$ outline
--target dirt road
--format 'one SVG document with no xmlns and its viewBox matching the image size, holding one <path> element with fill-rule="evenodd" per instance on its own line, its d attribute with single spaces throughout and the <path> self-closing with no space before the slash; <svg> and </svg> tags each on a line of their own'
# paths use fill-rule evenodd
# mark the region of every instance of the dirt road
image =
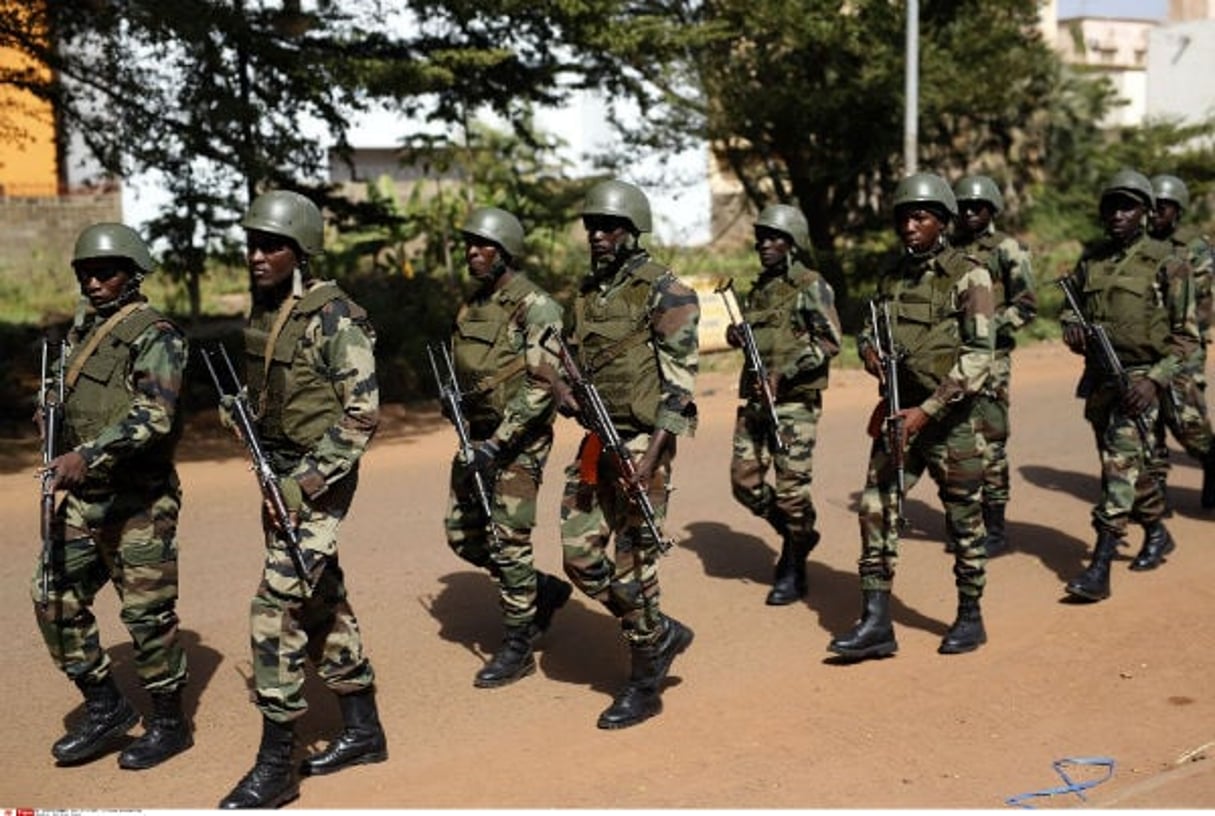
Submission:
<svg viewBox="0 0 1215 816">
<path fill-rule="evenodd" d="M 868 448 L 862 429 L 876 392 L 862 371 L 835 372 L 820 432 L 815 488 L 823 541 L 811 557 L 808 601 L 779 609 L 763 605 L 777 545 L 771 532 L 731 500 L 727 475 L 734 399 L 731 375 L 705 375 L 700 385 L 701 431 L 678 452 L 669 528 L 681 541 L 661 567 L 665 609 L 694 627 L 697 641 L 674 666 L 662 716 L 624 732 L 598 731 L 594 721 L 626 674 L 628 657 L 611 618 L 580 599 L 556 617 L 534 676 L 499 690 L 475 690 L 471 677 L 499 640 L 493 586 L 447 551 L 440 531 L 452 437 L 435 414 L 396 424 L 372 447 L 343 541 L 343 563 L 378 678 L 391 760 L 304 782 L 299 808 L 667 808 L 1000 807 L 1007 796 L 1060 784 L 1050 765 L 1057 758 L 1102 755 L 1117 761 L 1112 779 L 1089 791 L 1090 804 L 1120 807 L 1215 807 L 1215 695 L 1212 691 L 1215 523 L 1198 506 L 1199 468 L 1175 451 L 1171 495 L 1177 512 L 1168 524 L 1179 546 L 1161 570 L 1131 574 L 1126 552 L 1115 567 L 1113 599 L 1093 606 L 1063 603 L 1063 582 L 1083 566 L 1092 537 L 1088 510 L 1099 489 L 1096 454 L 1072 391 L 1079 361 L 1055 343 L 1016 352 L 1012 452 L 1015 477 L 1008 524 L 1014 551 L 993 561 L 984 605 L 990 644 L 970 655 L 944 657 L 935 650 L 955 611 L 950 557 L 942 549 L 943 518 L 931 482 L 917 484 L 907 505 L 912 527 L 904 540 L 893 609 L 901 651 L 891 660 L 834 666 L 825 648 L 831 634 L 850 627 L 859 609 L 856 504 Z M 51 666 L 34 626 L 27 587 L 36 552 L 35 481 L 10 461 L 0 477 L 0 518 L 4 525 L 0 604 L 8 635 L 0 679 L 5 734 L 0 743 L 0 807 L 210 808 L 250 766 L 260 728 L 248 697 L 247 608 L 260 565 L 254 484 L 234 446 L 199 438 L 189 448 L 226 455 L 182 463 L 185 503 L 181 525 L 183 593 L 180 609 L 193 678 L 186 698 L 196 726 L 196 748 L 149 772 L 120 771 L 112 755 L 80 768 L 56 769 L 48 748 L 80 708 L 78 693 Z M 577 430 L 562 420 L 536 532 L 539 566 L 559 572 L 556 518 L 561 468 L 572 454 Z M 144 709 L 112 591 L 96 605 L 120 683 Z M 303 739 L 316 745 L 339 728 L 338 708 L 321 686 L 312 683 Z M 1072 777 L 1086 780 L 1096 771 L 1079 767 Z M 1070 795 L 1046 806 L 1080 804 Z"/>
</svg>

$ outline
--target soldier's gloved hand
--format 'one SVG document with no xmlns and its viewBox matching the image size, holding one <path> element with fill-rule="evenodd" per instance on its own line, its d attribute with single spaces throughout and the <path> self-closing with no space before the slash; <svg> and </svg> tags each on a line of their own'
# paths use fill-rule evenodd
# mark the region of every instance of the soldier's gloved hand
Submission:
<svg viewBox="0 0 1215 816">
<path fill-rule="evenodd" d="M 730 324 L 726 326 L 725 335 L 725 339 L 728 345 L 734 348 L 740 348 L 742 345 L 742 341 L 741 334 L 734 324 Z"/>
<path fill-rule="evenodd" d="M 866 346 L 862 352 L 862 360 L 866 372 L 880 380 L 882 377 L 881 363 L 877 351 L 871 346 Z"/>
<path fill-rule="evenodd" d="M 1131 416 L 1138 416 L 1155 404 L 1158 398 L 1159 389 L 1155 382 L 1145 377 L 1133 381 L 1124 396 L 1123 407 Z"/>
<path fill-rule="evenodd" d="M 499 464 L 500 446 L 491 439 L 472 442 L 472 460 L 469 464 L 471 470 L 481 473 L 484 478 L 491 479 Z"/>
<path fill-rule="evenodd" d="M 1078 354 L 1084 354 L 1086 345 L 1085 340 L 1085 335 L 1083 329 L 1080 325 L 1073 323 L 1069 323 L 1064 326 L 1063 333 L 1063 339 L 1065 343 L 1072 352 Z"/>
</svg>

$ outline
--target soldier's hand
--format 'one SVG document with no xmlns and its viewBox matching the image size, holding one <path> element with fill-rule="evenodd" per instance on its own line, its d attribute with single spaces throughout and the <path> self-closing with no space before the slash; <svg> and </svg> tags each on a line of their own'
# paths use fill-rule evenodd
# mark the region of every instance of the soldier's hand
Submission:
<svg viewBox="0 0 1215 816">
<path fill-rule="evenodd" d="M 1156 404 L 1158 397 L 1159 389 L 1155 382 L 1147 377 L 1143 377 L 1133 381 L 1124 396 L 1123 407 L 1131 416 L 1138 416 Z"/>
<path fill-rule="evenodd" d="M 740 348 L 742 345 L 742 339 L 741 334 L 734 324 L 730 324 L 726 326 L 725 335 L 725 339 L 728 345 L 733 348 Z"/>
<path fill-rule="evenodd" d="M 887 406 L 885 400 L 879 400 L 872 411 L 867 424 L 867 433 L 872 439 L 877 439 L 883 431 L 883 427 L 887 414 Z"/>
<path fill-rule="evenodd" d="M 876 350 L 871 346 L 866 346 L 862 353 L 862 360 L 865 370 L 872 376 L 881 380 L 882 378 L 882 370 L 879 356 Z"/>
<path fill-rule="evenodd" d="M 43 409 L 41 405 L 35 407 L 32 419 L 37 429 L 39 439 L 45 439 L 45 422 Z"/>
<path fill-rule="evenodd" d="M 913 437 L 929 423 L 931 417 L 918 406 L 902 410 L 898 413 L 903 419 L 902 427 L 903 431 L 902 447 L 905 449 Z"/>
<path fill-rule="evenodd" d="M 51 486 L 53 490 L 70 489 L 83 484 L 88 468 L 87 462 L 81 454 L 75 451 L 70 451 L 51 460 L 45 468 L 54 471 L 54 476 Z"/>
<path fill-rule="evenodd" d="M 1063 333 L 1063 339 L 1065 343 L 1072 352 L 1078 354 L 1084 354 L 1086 346 L 1084 330 L 1080 325 L 1074 323 L 1070 323 L 1064 326 Z"/>
<path fill-rule="evenodd" d="M 778 372 L 773 371 L 768 373 L 768 385 L 774 400 L 779 393 L 780 386 L 783 380 L 782 375 Z"/>
<path fill-rule="evenodd" d="M 568 385 L 561 381 L 556 381 L 552 387 L 553 397 L 559 414 L 567 418 L 578 418 L 581 413 L 580 405 Z"/>
</svg>

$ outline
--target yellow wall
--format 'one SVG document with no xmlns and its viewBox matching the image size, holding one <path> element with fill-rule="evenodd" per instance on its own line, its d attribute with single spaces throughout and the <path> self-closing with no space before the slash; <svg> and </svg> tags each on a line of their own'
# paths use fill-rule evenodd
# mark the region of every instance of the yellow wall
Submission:
<svg viewBox="0 0 1215 816">
<path fill-rule="evenodd" d="M 0 189 L 0 194 L 11 197 L 54 197 L 58 192 L 54 123 L 50 105 L 35 98 L 31 93 L 0 85 Z M 19 68 L 32 64 L 22 53 L 0 48 L 0 66 L 7 68 Z"/>
</svg>

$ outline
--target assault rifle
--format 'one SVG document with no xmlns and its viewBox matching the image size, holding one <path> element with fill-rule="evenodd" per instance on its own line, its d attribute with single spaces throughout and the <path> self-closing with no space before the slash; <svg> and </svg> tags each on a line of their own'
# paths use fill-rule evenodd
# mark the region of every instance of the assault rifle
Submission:
<svg viewBox="0 0 1215 816">
<path fill-rule="evenodd" d="M 462 396 L 451 358 L 446 346 L 442 344 L 427 344 L 427 351 L 440 399 L 445 407 L 445 412 L 453 425 L 457 434 L 459 447 L 458 454 L 462 463 L 470 468 L 474 458 L 473 446 L 469 435 L 468 424 L 463 414 L 461 403 Z M 494 547 L 500 547 L 501 543 L 492 520 L 492 503 L 491 496 L 481 472 L 473 468 L 471 475 L 475 493 L 486 520 L 487 529 Z M 436 355 L 442 358 L 445 375 L 440 372 Z"/>
<path fill-rule="evenodd" d="M 256 429 L 246 387 L 241 384 L 225 347 L 218 344 L 218 352 L 202 349 L 202 358 L 223 404 L 229 406 L 238 433 L 250 456 L 251 468 L 257 479 L 263 498 L 277 521 L 285 539 L 287 551 L 307 598 L 314 589 L 303 558 L 302 547 L 298 529 L 292 522 L 279 484 L 266 456 Z M 230 389 L 224 385 L 212 361 L 212 356 L 218 354 L 228 374 Z"/>
<path fill-rule="evenodd" d="M 1120 398 L 1124 399 L 1131 386 L 1130 379 L 1114 349 L 1105 326 L 1093 323 L 1086 319 L 1081 309 L 1077 296 L 1067 278 L 1060 278 L 1056 282 L 1060 287 L 1084 334 L 1086 355 L 1096 355 L 1096 361 L 1114 382 Z M 1148 454 L 1152 449 L 1148 425 L 1140 413 L 1132 418 L 1144 449 Z"/>
<path fill-rule="evenodd" d="M 876 299 L 869 301 L 870 315 L 874 333 L 875 346 L 881 371 L 880 392 L 885 402 L 885 417 L 883 421 L 883 437 L 895 474 L 897 525 L 903 528 L 907 522 L 904 512 L 904 506 L 906 489 L 905 454 L 903 443 L 905 419 L 901 414 L 898 367 L 902 354 L 895 344 L 888 299 L 881 300 L 881 306 Z"/>
<path fill-rule="evenodd" d="M 50 341 L 44 339 L 42 345 L 39 403 L 42 428 L 42 468 L 40 474 L 40 509 L 42 545 L 38 604 L 44 610 L 49 603 L 51 575 L 54 569 L 56 544 L 55 527 L 55 470 L 50 464 L 56 456 L 64 409 L 65 389 L 64 374 L 66 346 L 63 341 L 59 341 L 57 360 L 54 365 L 53 382 L 48 390 L 51 361 Z"/>
<path fill-rule="evenodd" d="M 741 311 L 738 307 L 732 279 L 727 277 L 716 286 L 714 291 L 722 296 L 730 323 L 738 333 L 744 354 L 746 365 L 757 381 L 762 401 L 770 427 L 773 451 L 780 454 L 787 453 L 787 446 L 780 433 L 775 403 L 775 396 L 772 390 L 767 371 L 759 352 L 751 325 L 741 317 Z"/>
<path fill-rule="evenodd" d="M 638 507 L 645 525 L 660 555 L 669 552 L 673 543 L 664 536 L 658 525 L 656 514 L 645 488 L 636 479 L 636 467 L 595 385 L 584 377 L 577 365 L 571 351 L 558 332 L 549 327 L 541 337 L 540 344 L 546 347 L 551 337 L 556 343 L 555 351 L 566 379 L 579 406 L 581 424 L 597 436 L 607 452 L 613 456 L 624 479 L 626 495 Z"/>
</svg>

